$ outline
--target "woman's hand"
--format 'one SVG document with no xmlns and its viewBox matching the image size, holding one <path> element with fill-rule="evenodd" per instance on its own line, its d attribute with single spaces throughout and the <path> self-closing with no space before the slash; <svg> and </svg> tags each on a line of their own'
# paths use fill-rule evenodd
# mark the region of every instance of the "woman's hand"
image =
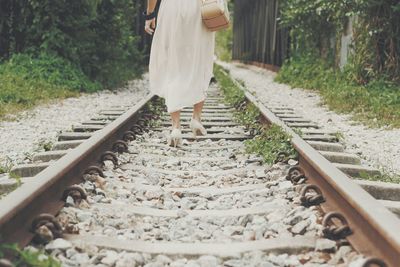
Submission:
<svg viewBox="0 0 400 267">
<path fill-rule="evenodd" d="M 148 20 L 146 20 L 145 25 L 145 30 L 148 34 L 153 35 L 156 24 L 155 22 L 155 18 Z"/>
</svg>

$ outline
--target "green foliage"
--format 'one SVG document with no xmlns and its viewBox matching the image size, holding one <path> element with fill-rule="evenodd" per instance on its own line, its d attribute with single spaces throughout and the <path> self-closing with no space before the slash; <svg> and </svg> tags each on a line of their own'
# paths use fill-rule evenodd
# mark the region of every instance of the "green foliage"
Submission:
<svg viewBox="0 0 400 267">
<path fill-rule="evenodd" d="M 84 92 L 93 92 L 102 88 L 100 84 L 91 82 L 85 74 L 76 67 L 72 65 L 69 61 L 53 55 L 41 54 L 36 57 L 26 54 L 14 54 L 9 61 L 4 64 L 0 65 L 0 75 L 5 75 L 8 73 L 14 74 L 25 80 L 39 80 L 48 83 L 52 85 L 64 87 L 72 90 Z"/>
<path fill-rule="evenodd" d="M 23 250 L 19 248 L 16 244 L 11 245 L 9 244 L 0 244 L 0 258 L 4 257 L 5 253 L 12 253 L 13 257 L 14 257 L 13 261 L 13 265 L 17 267 L 28 267 L 32 266 L 39 267 L 60 267 L 61 263 L 57 260 L 41 251 L 38 251 L 32 248 Z"/>
<path fill-rule="evenodd" d="M 361 84 L 366 84 L 374 80 L 382 80 L 383 77 L 386 80 L 393 81 L 400 84 L 400 2 L 397 0 L 384 0 L 368 1 L 364 0 L 352 13 L 358 17 L 355 27 L 354 46 L 354 55 L 352 59 L 352 70 L 355 75 L 355 80 Z"/>
<path fill-rule="evenodd" d="M 6 173 L 10 172 L 14 165 L 15 164 L 13 164 L 11 159 L 7 157 L 4 161 L 4 163 L 2 164 L 0 164 L 0 174 Z"/>
<path fill-rule="evenodd" d="M 14 56 L 7 62 L 0 65 L 0 118 L 7 114 L 11 114 L 22 109 L 33 107 L 35 105 L 51 99 L 77 96 L 80 91 L 91 92 L 101 89 L 100 84 L 91 82 L 82 72 L 67 61 L 57 57 L 42 54 L 35 58 L 29 55 L 23 54 L 19 54 Z"/>
<path fill-rule="evenodd" d="M 165 99 L 160 97 L 157 97 L 156 99 L 146 105 L 146 109 L 148 114 L 152 114 L 157 118 L 161 116 L 165 113 L 166 110 Z M 156 119 L 152 120 L 150 120 L 150 122 L 149 126 L 155 128 L 160 126 L 161 122 L 160 120 Z"/>
<path fill-rule="evenodd" d="M 383 182 L 400 184 L 400 175 L 395 175 L 387 173 L 384 173 L 380 175 L 376 175 L 372 176 L 366 173 L 361 173 L 360 176 L 361 176 L 360 178 L 364 180 L 377 181 Z"/>
<path fill-rule="evenodd" d="M 14 54 L 22 52 L 37 55 L 44 53 L 57 56 L 66 59 L 83 71 L 92 81 L 96 81 L 107 87 L 114 87 L 129 79 L 134 77 L 141 73 L 143 60 L 137 44 L 136 27 L 135 21 L 139 13 L 137 2 L 128 0 L 86 0 L 78 1 L 24 0 L 18 1 L 6 0 L 0 2 L 0 58 L 9 58 Z"/>
<path fill-rule="evenodd" d="M 223 61 L 227 61 L 228 62 L 232 60 L 232 56 L 233 36 L 233 30 L 232 25 L 227 29 L 223 30 L 216 33 L 216 43 L 215 52 L 218 58 Z"/>
<path fill-rule="evenodd" d="M 281 9 L 281 24 L 291 28 L 291 35 L 295 40 L 292 47 L 294 51 L 299 50 L 303 52 L 308 51 L 318 51 L 321 55 L 326 54 L 329 47 L 329 38 L 335 33 L 337 25 L 339 26 L 345 15 L 341 10 L 347 10 L 347 5 L 349 1 L 345 0 L 337 1 L 333 1 L 323 0 L 319 1 L 299 0 L 284 0 Z"/>
<path fill-rule="evenodd" d="M 281 25 L 291 28 L 292 44 L 292 54 L 301 54 L 311 52 L 325 59 L 331 58 L 336 55 L 340 46 L 341 36 L 350 21 L 354 23 L 353 32 L 354 54 L 352 58 L 351 70 L 355 81 L 361 84 L 366 84 L 375 79 L 380 79 L 383 75 L 386 80 L 400 82 L 400 3 L 396 0 L 339 0 L 335 1 L 325 0 L 316 1 L 300 0 L 284 0 L 281 7 L 282 14 L 281 19 Z"/>
<path fill-rule="evenodd" d="M 251 140 L 246 140 L 246 151 L 250 153 L 256 153 L 262 156 L 266 163 L 273 164 L 277 157 L 280 152 L 284 152 L 293 157 L 296 153 L 291 143 L 291 136 L 286 133 L 280 126 L 272 125 L 265 129 L 262 133 Z"/>
<path fill-rule="evenodd" d="M 233 35 L 233 23 L 234 15 L 233 11 L 234 9 L 234 5 L 233 1 L 229 0 L 228 1 L 228 8 L 230 12 L 231 26 L 227 29 L 223 30 L 216 33 L 216 43 L 215 52 L 218 58 L 223 61 L 227 61 L 228 62 L 232 60 Z"/>
<path fill-rule="evenodd" d="M 275 81 L 289 84 L 294 87 L 304 88 L 318 90 L 328 106 L 334 110 L 347 113 L 353 113 L 356 118 L 366 122 L 373 126 L 381 126 L 390 125 L 396 127 L 400 127 L 400 86 L 395 83 L 382 79 L 377 79 L 365 85 L 360 85 L 353 80 L 353 72 L 346 69 L 342 72 L 334 69 L 322 59 L 307 54 L 293 58 L 282 67 Z"/>
<path fill-rule="evenodd" d="M 234 114 L 237 121 L 244 125 L 246 128 L 256 130 L 260 130 L 261 125 L 260 125 L 259 121 L 260 117 L 260 112 L 257 107 L 253 104 L 252 103 L 248 103 L 244 109 L 239 111 Z"/>
<path fill-rule="evenodd" d="M 245 93 L 241 90 L 237 86 L 234 82 L 229 76 L 227 72 L 222 67 L 218 65 L 214 65 L 214 75 L 215 77 L 218 81 L 224 94 L 225 100 L 229 103 L 234 106 L 240 105 L 241 103 L 245 101 Z"/>
</svg>

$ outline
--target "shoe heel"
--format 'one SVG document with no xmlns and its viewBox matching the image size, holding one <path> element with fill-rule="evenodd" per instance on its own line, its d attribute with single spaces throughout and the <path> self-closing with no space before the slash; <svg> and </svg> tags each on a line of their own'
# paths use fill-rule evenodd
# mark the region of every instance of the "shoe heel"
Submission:
<svg viewBox="0 0 400 267">
<path fill-rule="evenodd" d="M 172 141 L 172 146 L 175 148 L 178 146 L 179 140 L 178 138 L 173 138 Z"/>
<path fill-rule="evenodd" d="M 192 132 L 194 136 L 195 137 L 200 136 L 204 136 L 208 133 L 207 132 L 203 126 L 199 121 L 192 119 L 190 125 L 191 130 L 192 128 Z"/>
<path fill-rule="evenodd" d="M 182 143 L 182 138 L 181 133 L 179 130 L 178 132 L 174 130 L 175 131 L 172 131 L 170 136 L 168 140 L 168 145 L 175 148 L 181 145 Z"/>
</svg>

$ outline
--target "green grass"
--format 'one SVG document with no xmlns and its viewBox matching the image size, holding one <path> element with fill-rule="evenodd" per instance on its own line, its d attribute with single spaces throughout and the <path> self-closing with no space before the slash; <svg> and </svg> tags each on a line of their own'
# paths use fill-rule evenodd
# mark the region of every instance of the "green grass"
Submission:
<svg viewBox="0 0 400 267">
<path fill-rule="evenodd" d="M 364 180 L 375 181 L 383 182 L 400 184 L 400 175 L 395 175 L 385 172 L 383 172 L 379 175 L 372 176 L 366 173 L 361 173 L 360 178 Z"/>
<path fill-rule="evenodd" d="M 343 113 L 349 113 L 353 114 L 355 119 L 365 123 L 370 126 L 375 127 L 387 126 L 396 128 L 400 127 L 400 85 L 389 82 L 384 79 L 372 81 L 365 85 L 361 85 L 355 82 L 351 70 L 346 70 L 342 72 L 334 69 L 322 60 L 314 58 L 310 56 L 304 56 L 300 57 L 293 57 L 290 62 L 286 62 L 280 71 L 276 78 L 277 82 L 285 83 L 295 87 L 317 90 L 323 98 L 324 103 L 328 105 L 332 110 Z"/>
<path fill-rule="evenodd" d="M 277 158 L 278 154 L 282 152 L 286 153 L 290 158 L 294 158 L 296 156 L 296 152 L 291 144 L 292 137 L 285 132 L 280 126 L 272 125 L 265 129 L 261 134 L 257 136 L 252 140 L 246 140 L 246 151 L 250 153 L 254 153 L 258 154 L 263 157 L 264 161 L 270 164 L 273 164 Z"/>
<path fill-rule="evenodd" d="M 0 258 L 4 257 L 5 254 L 9 255 L 11 253 L 13 257 L 12 263 L 16 267 L 26 267 L 30 266 L 41 267 L 60 267 L 61 263 L 57 260 L 52 257 L 53 256 L 46 255 L 43 251 L 31 249 L 26 249 L 22 250 L 15 244 L 11 245 L 7 244 L 0 244 Z"/>
<path fill-rule="evenodd" d="M 242 107 L 244 108 L 234 113 L 236 120 L 240 123 L 244 125 L 249 129 L 253 129 L 258 134 L 252 139 L 245 142 L 247 152 L 257 154 L 263 157 L 264 161 L 269 164 L 273 164 L 280 152 L 284 152 L 291 157 L 295 157 L 296 153 L 291 143 L 291 136 L 286 133 L 280 126 L 272 125 L 267 128 L 264 127 L 260 124 L 259 119 L 261 114 L 257 107 L 251 103 L 247 103 Z M 216 65 L 214 68 L 214 74 L 224 94 L 226 102 L 233 106 L 238 106 L 245 102 L 245 94 L 234 82 L 226 71 L 220 66 Z"/>
<path fill-rule="evenodd" d="M 0 164 L 0 174 L 7 173 L 11 172 L 10 171 L 13 167 L 14 166 L 11 159 L 7 157 L 4 162 L 5 163 Z"/>
<path fill-rule="evenodd" d="M 78 96 L 80 92 L 92 92 L 102 89 L 99 84 L 91 82 L 82 72 L 67 61 L 57 57 L 46 55 L 41 55 L 37 57 L 33 57 L 25 54 L 14 55 L 9 61 L 0 64 L 0 119 L 5 117 L 8 114 L 13 114 L 22 110 L 30 108 L 53 99 L 60 99 L 69 97 Z"/>
</svg>

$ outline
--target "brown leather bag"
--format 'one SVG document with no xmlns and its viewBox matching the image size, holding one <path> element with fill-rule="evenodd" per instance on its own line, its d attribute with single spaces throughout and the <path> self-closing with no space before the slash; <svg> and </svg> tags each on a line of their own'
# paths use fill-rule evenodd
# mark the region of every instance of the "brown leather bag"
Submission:
<svg viewBox="0 0 400 267">
<path fill-rule="evenodd" d="M 223 29 L 228 28 L 230 24 L 230 19 L 228 7 L 226 0 L 202 0 L 201 11 L 203 21 L 207 28 L 211 31 L 217 31 Z"/>
</svg>

